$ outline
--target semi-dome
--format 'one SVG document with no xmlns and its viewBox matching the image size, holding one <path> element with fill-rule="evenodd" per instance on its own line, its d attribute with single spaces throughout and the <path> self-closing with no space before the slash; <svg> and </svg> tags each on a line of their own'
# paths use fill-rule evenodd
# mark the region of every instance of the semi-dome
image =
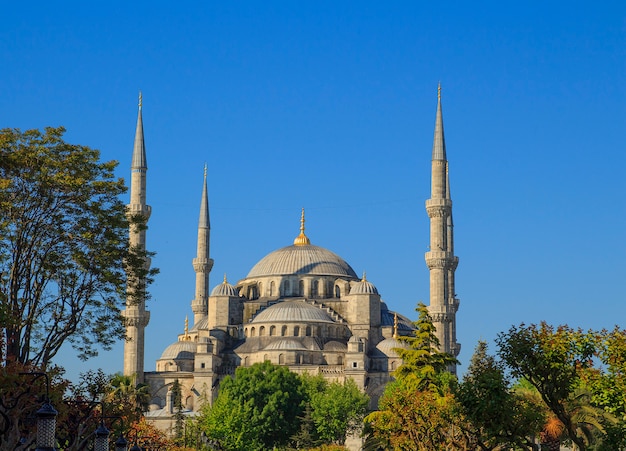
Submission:
<svg viewBox="0 0 626 451">
<path fill-rule="evenodd" d="M 267 345 L 264 349 L 265 351 L 274 350 L 307 350 L 303 343 L 297 340 L 293 339 L 286 338 L 282 338 L 273 341 Z"/>
<path fill-rule="evenodd" d="M 270 306 L 258 313 L 251 322 L 254 323 L 270 323 L 293 322 L 335 322 L 327 311 L 302 301 L 284 301 Z"/>
<path fill-rule="evenodd" d="M 259 261 L 249 272 L 247 278 L 254 278 L 266 276 L 295 275 L 309 274 L 314 275 L 326 275 L 340 277 L 357 278 L 356 273 L 347 262 L 337 255 L 326 249 L 318 246 L 307 244 L 295 244 L 277 250 L 269 254 Z"/>
<path fill-rule="evenodd" d="M 387 338 L 377 344 L 376 348 L 383 353 L 386 357 L 395 357 L 395 358 L 399 357 L 397 352 L 395 349 L 401 348 L 406 350 L 409 346 L 404 342 L 399 341 L 395 338 Z"/>
<path fill-rule="evenodd" d="M 335 340 L 327 342 L 324 346 L 324 351 L 339 352 L 346 352 L 347 348 L 346 344 L 336 341 L 333 341 Z"/>
<path fill-rule="evenodd" d="M 172 344 L 165 349 L 161 356 L 161 360 L 169 359 L 178 360 L 194 360 L 197 347 L 195 342 L 190 340 L 181 340 L 183 341 L 178 341 Z"/>
</svg>

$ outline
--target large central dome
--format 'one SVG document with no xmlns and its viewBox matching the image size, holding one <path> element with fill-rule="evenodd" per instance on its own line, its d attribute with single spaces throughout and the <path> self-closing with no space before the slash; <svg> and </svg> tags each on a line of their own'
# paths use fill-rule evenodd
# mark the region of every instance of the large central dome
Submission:
<svg viewBox="0 0 626 451">
<path fill-rule="evenodd" d="M 295 244 L 277 250 L 267 255 L 254 266 L 248 274 L 247 278 L 253 278 L 267 276 L 273 276 L 299 274 L 326 275 L 351 278 L 358 278 L 355 272 L 347 262 L 337 255 L 330 251 L 324 248 L 308 244 Z"/>
</svg>

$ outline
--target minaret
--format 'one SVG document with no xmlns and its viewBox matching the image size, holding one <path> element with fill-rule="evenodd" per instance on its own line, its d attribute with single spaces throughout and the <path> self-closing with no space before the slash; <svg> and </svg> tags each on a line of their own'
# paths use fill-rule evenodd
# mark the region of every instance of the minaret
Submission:
<svg viewBox="0 0 626 451">
<path fill-rule="evenodd" d="M 441 101 L 441 86 L 438 85 L 438 100 L 432 157 L 431 198 L 426 201 L 426 208 L 430 221 L 430 250 L 425 255 L 426 263 L 430 271 L 430 300 L 429 311 L 433 321 L 440 344 L 440 350 L 451 354 L 456 357 L 460 351 L 460 345 L 456 340 L 456 313 L 460 302 L 456 297 L 454 280 L 455 272 L 458 262 L 458 257 L 454 256 L 453 239 L 452 204 L 450 193 Z"/>
<path fill-rule="evenodd" d="M 213 260 L 209 257 L 210 243 L 210 227 L 209 210 L 207 188 L 207 168 L 205 164 L 204 171 L 204 181 L 201 202 L 198 228 L 197 255 L 193 260 L 193 266 L 196 274 L 195 297 L 191 304 L 192 310 L 194 314 L 194 324 L 208 316 L 208 299 L 209 275 L 213 265 Z"/>
<path fill-rule="evenodd" d="M 143 289 L 146 283 L 138 280 L 139 289 L 136 294 L 128 288 L 128 298 L 125 311 L 123 313 L 127 336 L 124 349 L 124 369 L 123 374 L 129 376 L 136 376 L 136 384 L 144 381 L 144 352 L 145 330 L 150 318 L 150 314 L 145 308 L 145 300 Z M 139 215 L 143 217 L 146 225 L 151 213 L 151 207 L 146 204 L 146 182 L 147 164 L 143 131 L 142 112 L 142 96 L 140 92 L 139 99 L 138 115 L 131 168 L 130 202 L 127 207 L 128 213 L 131 217 Z M 129 246 L 143 252 L 146 248 L 146 228 L 131 224 L 129 232 Z M 150 266 L 150 259 L 146 258 L 146 271 Z M 133 285 L 134 281 L 129 280 L 129 286 Z"/>
</svg>

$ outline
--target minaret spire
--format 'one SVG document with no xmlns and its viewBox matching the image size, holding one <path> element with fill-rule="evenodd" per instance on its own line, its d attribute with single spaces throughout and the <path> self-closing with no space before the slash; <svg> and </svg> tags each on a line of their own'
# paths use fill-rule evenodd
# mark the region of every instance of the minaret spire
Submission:
<svg viewBox="0 0 626 451">
<path fill-rule="evenodd" d="M 429 311 L 433 321 L 440 344 L 440 350 L 458 356 L 460 349 L 460 345 L 456 340 L 456 313 L 458 309 L 459 303 L 455 293 L 455 271 L 458 264 L 458 257 L 454 256 L 453 236 L 452 205 L 448 173 L 448 163 L 446 154 L 441 99 L 441 85 L 438 84 L 438 99 L 432 156 L 431 183 L 431 198 L 426 201 L 426 209 L 430 219 L 430 250 L 425 255 L 425 259 L 430 272 L 430 298 Z M 456 368 L 452 366 L 451 370 L 455 372 Z"/>
<path fill-rule="evenodd" d="M 192 310 L 194 314 L 194 324 L 204 318 L 208 315 L 208 301 L 209 275 L 213 265 L 213 261 L 210 257 L 210 224 L 207 181 L 207 166 L 205 163 L 204 170 L 204 174 L 203 187 L 200 206 L 200 210 L 198 226 L 197 255 L 193 260 L 192 264 L 196 273 L 195 297 L 191 304 Z"/>
<path fill-rule="evenodd" d="M 124 349 L 124 375 L 136 377 L 136 383 L 143 382 L 144 374 L 144 352 L 145 330 L 150 318 L 150 312 L 145 310 L 145 297 L 141 290 L 134 290 L 129 288 L 127 305 L 123 313 L 127 338 Z M 146 183 L 147 163 L 143 130 L 142 111 L 142 96 L 140 91 L 138 115 L 131 166 L 130 202 L 127 207 L 130 217 L 142 217 L 146 225 L 151 214 L 151 208 L 146 203 Z M 146 228 L 131 224 L 129 232 L 129 246 L 143 253 L 146 249 Z M 145 286 L 145 281 L 132 280 L 132 275 L 129 275 L 129 287 L 133 285 Z M 150 266 L 150 258 L 145 259 L 146 271 Z"/>
</svg>

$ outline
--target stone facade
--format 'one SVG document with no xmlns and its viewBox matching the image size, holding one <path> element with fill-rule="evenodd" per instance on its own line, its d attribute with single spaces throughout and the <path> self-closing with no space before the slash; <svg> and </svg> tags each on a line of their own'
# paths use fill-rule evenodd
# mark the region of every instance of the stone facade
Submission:
<svg viewBox="0 0 626 451">
<path fill-rule="evenodd" d="M 388 309 L 377 289 L 365 276 L 359 277 L 347 262 L 329 250 L 312 244 L 305 232 L 305 216 L 302 210 L 299 233 L 292 244 L 271 252 L 259 261 L 246 276 L 233 285 L 225 279 L 208 294 L 208 279 L 214 261 L 209 257 L 210 227 L 206 172 L 205 168 L 198 232 L 197 254 L 192 263 L 196 276 L 195 298 L 190 302 L 194 320 L 163 353 L 156 363 L 156 371 L 143 372 L 143 338 L 125 349 L 124 374 L 140 374 L 151 387 L 152 401 L 147 417 L 164 431 L 173 427 L 173 406 L 171 388 L 176 380 L 180 383 L 185 414 L 193 415 L 203 403 L 215 400 L 222 378 L 234 375 L 235 368 L 265 361 L 287 366 L 296 373 L 320 374 L 330 381 L 343 381 L 350 377 L 370 398 L 374 409 L 393 371 L 402 363 L 394 349 L 405 346 L 397 337 L 412 334 L 414 329 L 410 320 Z M 426 202 L 431 224 L 431 249 L 425 256 L 431 275 L 431 296 L 430 309 L 443 350 L 458 356 L 459 345 L 456 341 L 455 313 L 459 303 L 454 294 L 454 271 L 459 259 L 453 255 L 452 214 L 440 102 L 439 96 L 433 153 L 432 176 L 432 198 Z M 136 315 L 141 338 L 148 316 L 142 306 Z M 139 173 L 144 176 L 143 186 L 145 190 L 145 167 Z M 130 337 L 135 333 L 127 322 Z M 133 177 L 136 170 L 133 156 Z M 145 206 L 145 191 L 142 198 Z"/>
</svg>

